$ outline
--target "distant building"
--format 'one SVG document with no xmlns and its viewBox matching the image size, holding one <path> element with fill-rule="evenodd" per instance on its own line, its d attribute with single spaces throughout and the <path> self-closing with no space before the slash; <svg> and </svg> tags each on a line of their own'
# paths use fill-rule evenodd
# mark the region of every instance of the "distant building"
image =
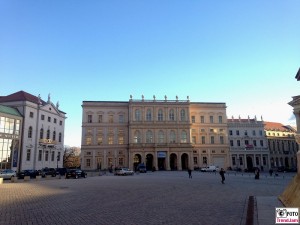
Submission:
<svg viewBox="0 0 300 225">
<path fill-rule="evenodd" d="M 82 168 L 86 170 L 103 169 L 124 166 L 134 169 L 141 163 L 145 164 L 149 171 L 154 167 L 160 170 L 185 170 L 188 168 L 200 167 L 208 165 L 217 165 L 225 168 L 229 165 L 228 154 L 227 126 L 226 107 L 225 103 L 206 103 L 190 102 L 189 99 L 185 100 L 167 100 L 166 95 L 164 100 L 156 100 L 155 96 L 150 100 L 145 100 L 143 96 L 141 100 L 135 100 L 131 97 L 128 102 L 108 101 L 83 101 L 82 130 L 82 147 L 81 145 Z"/>
<path fill-rule="evenodd" d="M 265 133 L 268 140 L 268 144 L 270 152 L 271 166 L 275 167 L 296 168 L 297 165 L 296 154 L 298 150 L 298 145 L 295 139 L 296 130 L 290 126 L 286 126 L 280 123 L 274 122 L 265 122 Z"/>
<path fill-rule="evenodd" d="M 22 116 L 17 109 L 10 107 L 5 106 L 0 104 L 0 170 L 5 169 L 10 169 L 17 170 L 19 167 L 20 152 L 22 132 L 22 128 L 23 120 Z"/>
<path fill-rule="evenodd" d="M 270 157 L 267 140 L 264 133 L 264 121 L 259 121 L 255 118 L 253 119 L 242 119 L 240 118 L 236 119 L 232 118 L 227 120 L 228 124 L 228 128 L 229 136 L 231 165 L 232 169 L 241 170 L 251 170 L 255 167 L 262 169 L 270 169 Z"/>
<path fill-rule="evenodd" d="M 21 141 L 20 162 L 18 170 L 31 169 L 40 169 L 46 167 L 52 168 L 61 167 L 63 163 L 64 141 L 64 130 L 66 115 L 67 114 L 59 109 L 58 102 L 55 106 L 50 100 L 50 94 L 47 102 L 43 101 L 39 96 L 37 97 L 23 91 L 19 91 L 10 95 L 0 97 L 0 104 L 16 109 L 19 111 L 23 118 L 22 130 L 23 136 Z"/>
</svg>

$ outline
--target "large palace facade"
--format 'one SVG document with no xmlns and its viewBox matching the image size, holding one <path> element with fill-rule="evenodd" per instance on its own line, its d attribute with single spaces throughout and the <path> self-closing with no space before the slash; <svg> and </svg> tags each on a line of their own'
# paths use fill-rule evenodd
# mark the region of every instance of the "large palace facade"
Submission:
<svg viewBox="0 0 300 225">
<path fill-rule="evenodd" d="M 157 100 L 154 95 L 152 100 L 145 100 L 143 96 L 141 100 L 134 100 L 131 96 L 129 102 L 107 101 L 83 101 L 82 107 L 83 111 L 82 118 L 82 137 L 81 154 L 82 160 L 81 167 L 85 170 L 105 169 L 110 168 L 124 166 L 134 170 L 138 164 L 144 163 L 148 170 L 154 168 L 160 170 L 184 170 L 188 168 L 193 168 L 211 165 L 215 165 L 226 168 L 229 166 L 229 150 L 227 128 L 226 107 L 226 103 L 213 103 L 191 102 L 187 96 L 187 100 L 178 100 L 177 95 L 175 100 L 168 100 L 166 96 L 164 100 Z"/>
</svg>

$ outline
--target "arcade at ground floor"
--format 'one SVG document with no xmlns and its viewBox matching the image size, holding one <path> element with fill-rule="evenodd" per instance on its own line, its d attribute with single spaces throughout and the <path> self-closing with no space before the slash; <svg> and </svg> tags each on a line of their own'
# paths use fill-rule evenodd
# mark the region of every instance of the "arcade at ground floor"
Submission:
<svg viewBox="0 0 300 225">
<path fill-rule="evenodd" d="M 270 157 L 268 153 L 258 153 L 260 152 L 254 153 L 249 153 L 237 152 L 235 153 L 231 153 L 231 168 L 234 170 L 242 170 L 242 171 L 246 170 L 250 170 L 250 171 L 254 168 L 258 168 L 261 170 L 269 170 L 271 166 L 270 161 Z"/>
<path fill-rule="evenodd" d="M 82 169 L 89 170 L 99 170 L 112 169 L 116 167 L 128 167 L 133 170 L 135 170 L 139 164 L 144 164 L 148 170 L 187 170 L 188 168 L 193 169 L 211 165 L 215 165 L 226 169 L 229 166 L 228 153 L 229 152 L 217 149 L 213 150 L 205 150 L 190 148 L 133 148 L 129 149 L 123 148 L 111 148 L 111 149 L 83 150 L 81 165 Z"/>
</svg>

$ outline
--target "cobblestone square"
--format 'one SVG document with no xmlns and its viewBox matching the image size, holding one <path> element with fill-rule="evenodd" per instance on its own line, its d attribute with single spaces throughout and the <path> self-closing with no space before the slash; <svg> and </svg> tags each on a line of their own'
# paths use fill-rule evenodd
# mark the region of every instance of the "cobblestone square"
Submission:
<svg viewBox="0 0 300 225">
<path fill-rule="evenodd" d="M 16 183 L 4 182 L 0 187 L 1 198 L 0 203 L 0 225 L 7 225 L 64 225 L 108 225 L 112 224 L 123 225 L 161 225 L 170 224 L 175 225 L 190 224 L 208 225 L 213 224 L 236 225 L 243 224 L 243 218 L 247 209 L 246 203 L 249 196 L 279 196 L 295 174 L 287 174 L 276 177 L 270 177 L 266 174 L 262 174 L 260 180 L 255 180 L 252 174 L 241 174 L 227 173 L 225 183 L 222 184 L 219 174 L 211 173 L 204 173 L 193 171 L 193 179 L 188 179 L 188 173 L 183 171 L 173 172 L 168 171 L 162 172 L 158 171 L 144 174 L 136 174 L 132 176 L 96 176 L 85 179 L 54 179 L 37 181 L 33 180 L 26 182 L 20 180 Z"/>
</svg>

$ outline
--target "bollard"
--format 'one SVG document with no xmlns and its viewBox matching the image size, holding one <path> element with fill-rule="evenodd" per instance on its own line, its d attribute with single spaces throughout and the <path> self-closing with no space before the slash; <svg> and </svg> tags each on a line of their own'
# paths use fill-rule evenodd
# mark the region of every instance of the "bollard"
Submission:
<svg viewBox="0 0 300 225">
<path fill-rule="evenodd" d="M 17 177 L 11 177 L 11 183 L 16 183 L 18 179 Z"/>
</svg>

